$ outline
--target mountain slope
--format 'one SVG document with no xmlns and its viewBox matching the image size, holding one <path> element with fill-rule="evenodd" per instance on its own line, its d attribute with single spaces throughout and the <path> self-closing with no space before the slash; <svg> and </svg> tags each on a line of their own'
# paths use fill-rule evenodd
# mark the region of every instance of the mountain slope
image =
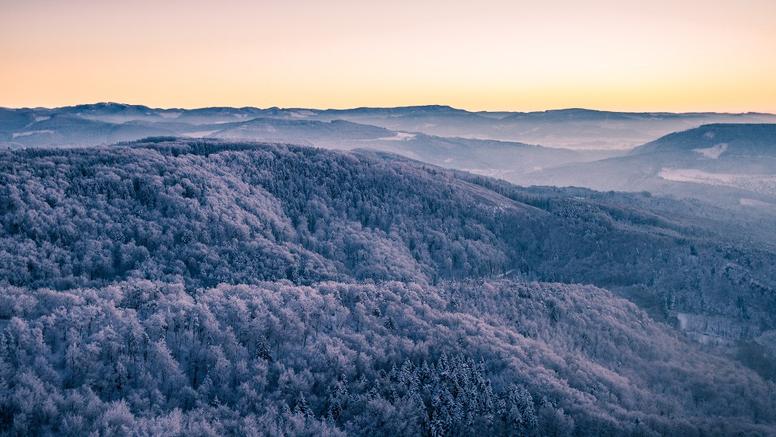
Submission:
<svg viewBox="0 0 776 437">
<path fill-rule="evenodd" d="M 30 123 L 4 135 L 0 134 L 0 140 L 16 147 L 53 147 L 103 145 L 123 141 L 135 140 L 149 136 L 172 135 L 175 131 L 161 124 L 153 124 L 138 122 L 114 123 L 64 114 L 55 114 L 44 116 L 34 116 Z"/>
<path fill-rule="evenodd" d="M 281 119 L 275 118 L 255 118 L 249 121 L 237 123 L 229 123 L 225 125 L 210 125 L 217 130 L 207 135 L 216 138 L 272 142 L 283 142 L 304 145 L 314 145 L 331 148 L 340 145 L 346 144 L 351 141 L 370 140 L 394 136 L 395 133 L 384 128 L 338 120 L 327 122 L 312 120 Z"/>
<path fill-rule="evenodd" d="M 145 432 L 330 434 L 506 433 L 518 431 L 527 435 L 769 433 L 776 424 L 774 390 L 767 353 L 776 318 L 774 251 L 722 235 L 718 224 L 672 201 L 638 195 L 518 187 L 485 177 L 451 171 L 377 152 L 336 152 L 304 147 L 206 140 L 161 138 L 103 148 L 4 151 L 0 158 L 0 426 L 21 433 Z M 704 350 L 670 323 L 711 344 L 745 345 L 733 359 L 734 348 Z M 615 293 L 590 286 L 538 283 L 528 279 L 598 284 Z"/>
<path fill-rule="evenodd" d="M 344 154 L 306 148 L 218 142 L 164 140 L 108 149 L 6 152 L 2 160 L 2 278 L 14 285 L 69 287 L 102 285 L 118 279 L 138 277 L 167 281 L 182 280 L 193 286 L 286 279 L 305 284 L 322 280 L 352 278 L 434 283 L 440 280 L 517 274 L 546 280 L 589 283 L 617 289 L 668 318 L 678 312 L 725 317 L 744 326 L 751 336 L 776 325 L 772 310 L 776 278 L 770 267 L 776 258 L 768 246 L 742 241 L 731 229 L 697 216 L 679 216 L 649 198 L 613 194 L 603 202 L 579 192 L 547 192 L 520 188 L 479 177 L 446 171 L 407 160 L 371 154 Z"/>
<path fill-rule="evenodd" d="M 746 208 L 770 212 L 776 211 L 776 124 L 714 124 L 671 134 L 637 148 L 627 155 L 588 163 L 572 164 L 530 174 L 518 175 L 512 181 L 559 185 L 575 185 L 601 190 L 651 191 L 651 192 L 703 199 L 734 208 Z"/>
<path fill-rule="evenodd" d="M 636 148 L 630 153 L 634 155 L 652 153 L 685 152 L 693 152 L 709 159 L 748 157 L 752 158 L 765 157 L 776 157 L 776 124 L 708 124 L 698 128 L 670 134 Z M 719 150 L 710 150 L 715 148 Z"/>
</svg>

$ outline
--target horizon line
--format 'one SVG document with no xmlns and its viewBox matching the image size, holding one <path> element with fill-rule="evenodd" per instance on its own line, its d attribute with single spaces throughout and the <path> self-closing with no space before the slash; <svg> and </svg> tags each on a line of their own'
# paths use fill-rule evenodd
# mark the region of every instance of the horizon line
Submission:
<svg viewBox="0 0 776 437">
<path fill-rule="evenodd" d="M 188 107 L 178 106 L 165 107 L 106 100 L 102 101 L 56 106 L 21 106 L 17 107 L 0 105 L 0 109 L 15 110 L 53 110 L 85 106 L 112 105 L 134 107 L 142 107 L 153 110 L 168 111 L 180 110 L 185 111 L 208 109 L 248 109 L 267 110 L 271 109 L 290 110 L 336 111 L 363 110 L 427 108 L 445 108 L 474 114 L 481 113 L 506 113 L 521 114 L 569 111 L 583 111 L 609 113 L 634 114 L 675 114 L 679 115 L 700 114 L 754 115 L 776 115 L 776 112 L 750 111 L 677 111 L 655 110 L 623 110 L 599 109 L 573 106 L 535 110 L 512 110 L 508 109 L 498 110 L 479 110 L 469 109 L 438 103 L 391 106 L 374 106 L 330 107 L 326 108 L 297 106 L 288 107 L 278 106 L 272 106 L 264 107 L 247 105 L 243 106 L 215 105 L 209 106 L 192 106 Z"/>
</svg>

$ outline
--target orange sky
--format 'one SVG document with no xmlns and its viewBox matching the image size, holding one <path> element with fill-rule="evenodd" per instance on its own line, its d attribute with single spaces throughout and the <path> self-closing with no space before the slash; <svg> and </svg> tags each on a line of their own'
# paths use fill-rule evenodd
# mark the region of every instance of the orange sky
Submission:
<svg viewBox="0 0 776 437">
<path fill-rule="evenodd" d="M 0 0 L 0 106 L 54 106 L 101 101 L 115 101 L 163 107 L 238 106 L 328 107 L 389 106 L 438 103 L 477 110 L 533 110 L 566 107 L 582 107 L 619 110 L 655 110 L 776 111 L 776 0 L 704 1 L 491 1 L 301 1 L 174 1 Z"/>
</svg>

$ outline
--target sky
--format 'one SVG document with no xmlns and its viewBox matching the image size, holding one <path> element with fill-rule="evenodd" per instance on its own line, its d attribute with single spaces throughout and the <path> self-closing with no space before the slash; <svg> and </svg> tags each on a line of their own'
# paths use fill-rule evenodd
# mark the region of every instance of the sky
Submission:
<svg viewBox="0 0 776 437">
<path fill-rule="evenodd" d="M 531 1 L 509 0 L 272 1 L 224 0 L 220 1 L 0 0 L 0 107 L 55 106 L 106 101 L 141 104 L 157 107 L 254 106 L 334 108 L 442 104 L 473 110 L 537 110 L 572 107 L 630 111 L 751 111 L 776 112 L 776 0 Z"/>
</svg>

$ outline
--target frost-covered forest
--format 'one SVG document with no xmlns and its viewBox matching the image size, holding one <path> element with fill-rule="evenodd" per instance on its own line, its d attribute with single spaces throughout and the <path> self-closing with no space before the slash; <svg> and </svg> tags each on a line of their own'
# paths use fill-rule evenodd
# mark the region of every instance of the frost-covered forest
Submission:
<svg viewBox="0 0 776 437">
<path fill-rule="evenodd" d="M 776 363 L 764 339 L 776 329 L 776 252 L 771 240 L 751 237 L 764 230 L 758 221 L 726 222 L 723 212 L 707 205 L 640 194 L 598 193 L 580 189 L 527 188 L 373 152 L 336 152 L 298 146 L 162 138 L 99 148 L 0 151 L 0 430 L 7 434 L 276 435 L 654 435 L 773 434 L 776 430 Z"/>
</svg>

